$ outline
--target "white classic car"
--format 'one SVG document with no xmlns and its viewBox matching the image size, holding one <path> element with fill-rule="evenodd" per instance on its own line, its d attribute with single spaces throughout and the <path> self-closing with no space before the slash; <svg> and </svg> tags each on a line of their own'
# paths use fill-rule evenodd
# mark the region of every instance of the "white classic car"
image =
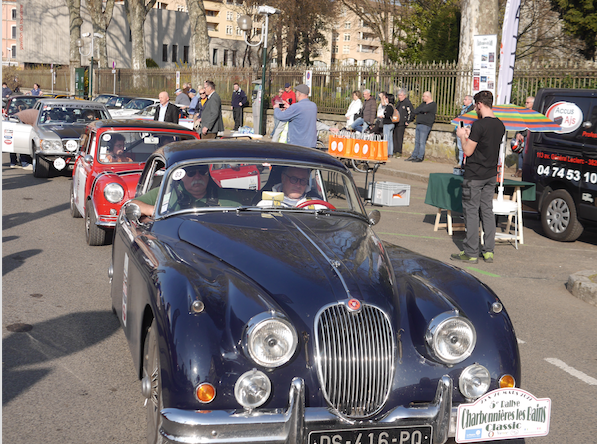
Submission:
<svg viewBox="0 0 597 444">
<path fill-rule="evenodd" d="M 110 109 L 109 112 L 113 119 L 129 119 L 135 114 L 149 106 L 154 105 L 159 103 L 159 100 L 150 98 L 138 98 L 130 101 L 120 109 Z"/>
</svg>

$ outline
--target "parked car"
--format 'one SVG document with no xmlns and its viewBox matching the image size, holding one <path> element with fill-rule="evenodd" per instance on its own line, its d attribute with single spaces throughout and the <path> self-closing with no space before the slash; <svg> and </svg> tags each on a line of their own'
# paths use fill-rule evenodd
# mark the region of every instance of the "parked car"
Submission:
<svg viewBox="0 0 597 444">
<path fill-rule="evenodd" d="M 118 96 L 114 94 L 101 94 L 97 96 L 92 100 L 103 104 L 105 104 L 111 99 Z"/>
<path fill-rule="evenodd" d="M 118 213 L 123 203 L 134 197 L 137 184 L 144 163 L 152 152 L 167 143 L 198 138 L 198 133 L 189 131 L 178 125 L 160 122 L 143 122 L 136 120 L 111 121 L 99 121 L 90 123 L 81 139 L 81 148 L 76 157 L 70 193 L 70 210 L 73 217 L 85 216 L 85 228 L 86 240 L 89 245 L 102 245 L 108 240 L 115 225 Z M 115 147 L 119 140 L 123 149 L 121 153 L 116 152 Z"/>
<path fill-rule="evenodd" d="M 148 442 L 289 443 L 442 443 L 455 433 L 457 407 L 501 387 L 519 386 L 521 373 L 519 352 L 511 320 L 496 294 L 467 272 L 381 240 L 371 228 L 381 217 L 376 209 L 367 214 L 349 170 L 338 160 L 317 150 L 289 145 L 238 139 L 172 143 L 154 152 L 145 164 L 136 195 L 155 210 L 142 218 L 141 209 L 133 200 L 123 206 L 115 229 L 110 270 L 112 306 L 122 325 L 147 404 Z M 233 170 L 234 182 L 223 184 L 227 168 Z"/>
<path fill-rule="evenodd" d="M 110 98 L 106 104 L 105 104 L 107 108 L 111 110 L 114 109 L 120 109 L 124 107 L 127 103 L 134 99 L 134 97 L 117 96 Z"/>
<path fill-rule="evenodd" d="M 117 119 L 122 118 L 128 119 L 139 111 L 151 105 L 158 104 L 159 100 L 155 99 L 143 98 L 137 98 L 130 101 L 120 109 L 114 109 L 109 111 L 113 119 Z"/>
<path fill-rule="evenodd" d="M 76 153 L 79 148 L 79 138 L 84 132 L 87 124 L 97 119 L 109 119 L 109 114 L 104 105 L 94 102 L 64 99 L 53 99 L 43 98 L 35 103 L 34 108 L 38 112 L 35 124 L 31 125 L 20 122 L 17 118 L 12 117 L 2 123 L 3 137 L 3 152 L 11 152 L 31 155 L 33 160 L 33 173 L 35 177 L 48 177 L 52 167 L 59 171 L 72 167 Z"/>
<path fill-rule="evenodd" d="M 160 103 L 156 103 L 147 107 L 142 110 L 138 111 L 130 117 L 134 119 L 149 120 L 154 120 L 155 113 Z M 179 118 L 179 124 L 186 127 L 186 128 L 193 129 L 193 119 L 188 113 L 186 109 L 180 109 Z"/>
<path fill-rule="evenodd" d="M 39 99 L 49 98 L 45 96 L 17 95 L 9 97 L 3 107 L 2 113 L 4 118 L 9 117 L 21 111 L 28 109 L 33 108 Z"/>
<path fill-rule="evenodd" d="M 536 183 L 537 201 L 525 203 L 540 212 L 543 230 L 546 236 L 557 241 L 575 241 L 582 233 L 585 226 L 596 226 L 597 220 L 597 90 L 567 89 L 540 89 L 536 95 L 533 108 L 561 125 L 562 130 L 557 132 L 537 133 L 529 133 L 526 142 L 523 166 L 523 180 Z"/>
</svg>

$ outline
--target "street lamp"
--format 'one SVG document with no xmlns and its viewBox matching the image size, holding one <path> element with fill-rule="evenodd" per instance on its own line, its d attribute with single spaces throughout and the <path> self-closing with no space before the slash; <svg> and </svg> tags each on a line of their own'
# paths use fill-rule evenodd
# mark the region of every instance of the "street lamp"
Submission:
<svg viewBox="0 0 597 444">
<path fill-rule="evenodd" d="M 11 47 L 7 47 L 8 62 L 8 66 L 11 66 L 12 48 Z"/>
<path fill-rule="evenodd" d="M 256 43 L 250 43 L 247 38 L 248 32 L 252 29 L 253 25 L 251 17 L 247 15 L 242 15 L 237 21 L 239 26 L 245 33 L 245 43 L 250 46 L 255 47 L 261 45 L 263 42 L 263 62 L 261 92 L 260 117 L 260 134 L 264 135 L 266 126 L 264 117 L 264 102 L 265 84 L 267 60 L 268 36 L 268 32 L 269 16 L 275 14 L 281 13 L 281 11 L 272 7 L 263 5 L 265 6 L 259 6 L 257 12 L 260 14 L 265 16 L 265 20 L 262 26 L 262 31 L 260 41 Z"/>
<path fill-rule="evenodd" d="M 98 33 L 83 33 L 81 37 L 91 37 L 91 47 L 89 53 L 83 53 L 82 49 L 84 45 L 82 39 L 77 39 L 76 44 L 78 48 L 81 55 L 86 57 L 91 55 L 91 67 L 89 77 L 89 95 L 92 100 L 93 96 L 93 67 L 94 59 L 93 61 L 94 55 L 94 42 L 95 38 L 103 38 L 105 35 Z"/>
</svg>

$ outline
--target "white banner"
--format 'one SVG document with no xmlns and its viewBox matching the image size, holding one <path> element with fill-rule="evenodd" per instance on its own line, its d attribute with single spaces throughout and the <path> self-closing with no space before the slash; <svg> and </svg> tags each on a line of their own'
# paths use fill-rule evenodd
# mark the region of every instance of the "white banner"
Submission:
<svg viewBox="0 0 597 444">
<path fill-rule="evenodd" d="M 508 0 L 506 6 L 502 34 L 502 40 L 500 48 L 500 62 L 497 91 L 496 104 L 509 104 L 511 101 L 511 93 L 516 51 L 520 12 L 520 0 Z"/>
<path fill-rule="evenodd" d="M 479 35 L 474 37 L 473 64 L 473 86 L 472 91 L 473 95 L 480 91 L 490 90 L 495 96 L 497 56 L 496 58 L 497 35 Z"/>
</svg>

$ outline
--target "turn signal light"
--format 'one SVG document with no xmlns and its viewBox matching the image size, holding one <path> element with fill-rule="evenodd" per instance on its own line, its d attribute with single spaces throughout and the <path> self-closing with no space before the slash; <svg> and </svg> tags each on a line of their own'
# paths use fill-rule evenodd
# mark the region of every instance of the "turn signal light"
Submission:
<svg viewBox="0 0 597 444">
<path fill-rule="evenodd" d="M 507 375 L 502 376 L 499 381 L 499 387 L 502 388 L 514 388 L 515 386 L 515 382 L 514 378 L 510 375 L 506 374 Z"/>
<path fill-rule="evenodd" d="M 196 394 L 197 398 L 200 402 L 207 403 L 211 402 L 215 398 L 216 392 L 214 386 L 209 383 L 201 383 L 196 389 Z"/>
</svg>

